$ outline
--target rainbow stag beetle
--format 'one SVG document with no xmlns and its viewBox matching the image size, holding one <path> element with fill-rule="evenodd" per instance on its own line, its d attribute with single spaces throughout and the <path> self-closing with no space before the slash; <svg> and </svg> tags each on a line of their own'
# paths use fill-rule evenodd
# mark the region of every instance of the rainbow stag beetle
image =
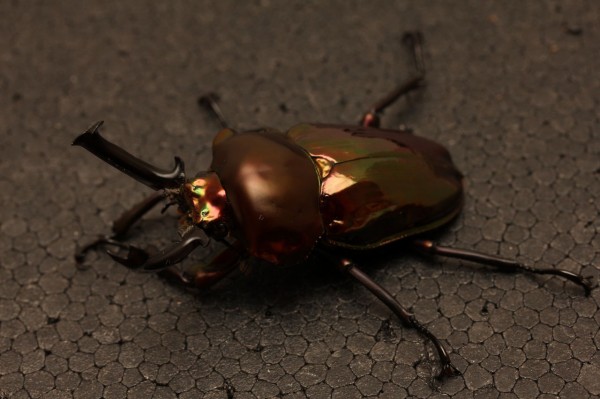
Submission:
<svg viewBox="0 0 600 399">
<path fill-rule="evenodd" d="M 440 376 L 450 376 L 458 373 L 440 341 L 395 300 L 392 295 L 362 272 L 349 258 L 335 256 L 341 252 L 373 249 L 402 239 L 426 253 L 470 260 L 508 271 L 521 271 L 562 276 L 582 286 L 588 295 L 592 287 L 590 280 L 568 271 L 553 269 L 535 269 L 507 259 L 460 249 L 447 248 L 415 237 L 448 224 L 460 211 L 463 204 L 462 174 L 455 167 L 447 150 L 437 143 L 412 135 L 410 131 L 379 129 L 379 116 L 383 110 L 400 97 L 422 86 L 424 74 L 420 33 L 411 33 L 404 37 L 411 50 L 418 73 L 371 107 L 358 126 L 299 124 L 283 134 L 267 129 L 237 133 L 228 128 L 215 102 L 208 96 L 203 101 L 224 126 L 213 141 L 213 160 L 209 170 L 186 180 L 183 161 L 175 157 L 175 167 L 169 171 L 158 169 L 135 157 L 100 136 L 98 123 L 76 138 L 73 144 L 81 146 L 133 178 L 157 191 L 114 222 L 112 237 L 102 237 L 82 248 L 76 256 L 82 262 L 86 251 L 100 244 L 114 244 L 129 251 L 126 257 L 109 252 L 115 260 L 131 268 L 146 271 L 157 271 L 175 278 L 181 283 L 199 287 L 207 287 L 230 272 L 242 257 L 249 255 L 277 265 L 302 261 L 315 249 L 375 294 L 404 322 L 431 340 L 438 352 L 441 364 Z M 163 198 L 179 205 L 181 242 L 155 255 L 119 242 L 131 225 Z M 226 248 L 191 276 L 171 266 L 181 261 L 195 248 L 208 242 L 209 237 L 222 242 Z"/>
</svg>

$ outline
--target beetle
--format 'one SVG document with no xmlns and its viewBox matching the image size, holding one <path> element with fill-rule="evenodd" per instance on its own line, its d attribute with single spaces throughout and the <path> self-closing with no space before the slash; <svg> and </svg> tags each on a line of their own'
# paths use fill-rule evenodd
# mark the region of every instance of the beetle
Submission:
<svg viewBox="0 0 600 399">
<path fill-rule="evenodd" d="M 449 153 L 441 144 L 412 134 L 409 129 L 393 130 L 380 128 L 380 116 L 385 109 L 401 97 L 423 86 L 425 76 L 420 32 L 411 32 L 403 36 L 415 62 L 417 73 L 371 107 L 356 125 L 302 123 L 291 128 L 284 134 L 268 128 L 239 132 L 229 128 L 214 98 L 210 96 L 201 97 L 201 104 L 209 109 L 220 122 L 223 128 L 213 139 L 213 159 L 209 170 L 186 179 L 183 161 L 177 157 L 171 171 L 157 168 L 139 159 L 102 137 L 98 131 L 103 122 L 96 123 L 74 140 L 73 145 L 82 146 L 98 157 L 154 190 L 153 194 L 126 212 L 113 223 L 113 236 L 100 238 L 80 249 L 75 258 L 81 263 L 87 251 L 101 244 L 115 245 L 128 251 L 127 256 L 108 252 L 116 261 L 130 268 L 167 275 L 188 286 L 207 287 L 224 277 L 247 255 L 278 265 L 302 262 L 313 252 L 318 252 L 362 284 L 379 298 L 408 326 L 416 329 L 434 344 L 442 366 L 438 378 L 459 374 L 442 343 L 386 290 L 366 275 L 345 253 L 373 249 L 402 240 L 425 253 L 469 260 L 508 271 L 520 271 L 561 276 L 583 287 L 588 295 L 593 287 L 590 279 L 565 270 L 532 268 L 513 260 L 462 249 L 444 247 L 422 238 L 423 234 L 447 225 L 459 214 L 463 205 L 463 176 L 453 163 Z M 164 251 L 152 255 L 145 250 L 120 242 L 130 226 L 164 199 L 177 206 L 181 215 L 179 230 L 182 240 Z M 225 249 L 191 275 L 172 267 L 200 245 L 206 245 L 211 238 L 223 243 Z"/>
</svg>

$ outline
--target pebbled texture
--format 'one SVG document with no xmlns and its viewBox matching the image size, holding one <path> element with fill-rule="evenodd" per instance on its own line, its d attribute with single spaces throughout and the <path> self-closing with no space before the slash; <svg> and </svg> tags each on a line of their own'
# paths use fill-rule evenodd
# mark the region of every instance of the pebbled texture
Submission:
<svg viewBox="0 0 600 399">
<path fill-rule="evenodd" d="M 404 30 L 419 28 L 426 38 L 427 88 L 388 111 L 382 126 L 410 125 L 417 134 L 445 143 L 466 180 L 466 207 L 460 219 L 437 237 L 441 242 L 519 258 L 539 266 L 554 265 L 597 277 L 600 264 L 600 114 L 600 14 L 592 2 L 462 2 L 329 2 L 325 5 L 264 1 L 179 2 L 175 5 L 150 5 L 141 2 L 55 3 L 5 1 L 0 3 L 0 193 L 0 389 L 11 398 L 165 398 L 370 397 L 469 398 L 579 398 L 600 395 L 599 289 L 586 299 L 577 288 L 558 279 L 502 274 L 452 260 L 419 258 L 400 249 L 356 260 L 446 343 L 463 375 L 441 385 L 431 382 L 432 351 L 416 333 L 405 329 L 368 292 L 315 261 L 303 267 L 267 270 L 259 265 L 250 277 L 234 276 L 205 294 L 182 290 L 152 275 L 131 272 L 102 254 L 90 254 L 87 270 L 77 270 L 72 258 L 76 246 L 110 229 L 110 222 L 147 193 L 145 188 L 69 143 L 94 120 L 106 120 L 105 136 L 156 166 L 169 167 L 175 154 L 181 156 L 190 172 L 210 164 L 210 145 L 219 125 L 195 108 L 198 94 L 218 91 L 224 113 L 239 130 L 268 125 L 283 130 L 299 122 L 346 123 L 356 121 L 369 105 L 412 70 L 400 41 Z M 175 216 L 161 217 L 156 211 L 133 230 L 132 243 L 164 247 L 177 237 Z"/>
</svg>

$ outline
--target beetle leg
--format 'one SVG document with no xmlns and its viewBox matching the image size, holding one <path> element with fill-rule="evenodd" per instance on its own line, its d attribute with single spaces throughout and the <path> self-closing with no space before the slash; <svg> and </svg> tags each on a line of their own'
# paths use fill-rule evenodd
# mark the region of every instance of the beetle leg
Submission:
<svg viewBox="0 0 600 399">
<path fill-rule="evenodd" d="M 383 111 L 401 97 L 416 89 L 420 88 L 424 84 L 425 72 L 423 57 L 423 49 L 422 45 L 423 41 L 422 34 L 418 32 L 408 32 L 404 34 L 403 40 L 404 44 L 408 47 L 411 52 L 417 72 L 416 76 L 408 80 L 393 90 L 384 97 L 372 105 L 368 111 L 361 117 L 360 125 L 367 127 L 380 127 L 380 116 Z"/>
<path fill-rule="evenodd" d="M 345 259 L 341 261 L 341 268 L 364 286 L 386 305 L 408 326 L 413 328 L 426 337 L 433 343 L 438 353 L 442 368 L 438 378 L 451 377 L 451 376 L 460 375 L 460 371 L 452 364 L 448 353 L 438 339 L 425 327 L 417 321 L 413 314 L 408 311 L 398 303 L 392 295 L 384 288 L 378 284 L 360 270 L 355 264 Z"/>
<path fill-rule="evenodd" d="M 191 269 L 191 272 L 184 272 L 177 268 L 172 267 L 159 271 L 160 276 L 190 288 L 195 288 L 206 289 L 213 285 L 225 277 L 236 268 L 241 255 L 233 245 L 228 247 L 217 253 L 209 261 L 198 264 Z"/>
<path fill-rule="evenodd" d="M 194 229 L 183 236 L 181 241 L 173 245 L 160 253 L 150 256 L 145 250 L 132 246 L 127 247 L 129 250 L 127 256 L 123 257 L 108 250 L 108 254 L 116 261 L 130 268 L 150 272 L 156 272 L 167 268 L 172 265 L 180 262 L 191 253 L 194 249 L 200 245 L 208 245 L 208 236 L 200 229 Z"/>
<path fill-rule="evenodd" d="M 76 252 L 75 257 L 76 263 L 80 264 L 84 262 L 87 252 L 102 245 L 111 245 L 123 248 L 129 248 L 130 246 L 119 242 L 125 235 L 131 226 L 161 201 L 165 197 L 162 191 L 153 192 L 153 193 L 130 209 L 122 214 L 119 218 L 114 221 L 112 227 L 113 235 L 109 237 L 107 236 L 101 236 L 95 240 L 79 248 Z"/>
<path fill-rule="evenodd" d="M 116 246 L 123 249 L 127 249 L 131 246 L 122 243 L 108 236 L 100 235 L 98 238 L 80 247 L 78 247 L 74 257 L 77 265 L 80 265 L 84 263 L 86 255 L 89 251 L 95 249 L 100 246 L 104 246 L 109 245 Z"/>
<path fill-rule="evenodd" d="M 363 116 L 360 123 L 361 126 L 370 127 L 380 127 L 380 115 L 384 110 L 402 96 L 422 86 L 424 80 L 424 76 L 418 76 L 405 82 L 376 103 L 372 105 L 370 109 Z"/>
<path fill-rule="evenodd" d="M 419 31 L 409 31 L 404 34 L 402 39 L 404 43 L 409 49 L 413 58 L 415 64 L 415 68 L 417 72 L 420 76 L 425 76 L 425 67 L 423 51 L 423 42 L 424 42 L 422 33 Z"/>
<path fill-rule="evenodd" d="M 222 128 L 228 128 L 229 126 L 224 117 L 220 108 L 218 104 L 218 96 L 213 93 L 208 93 L 198 98 L 198 105 L 203 108 L 208 110 L 211 114 L 214 117 L 218 120 Z"/>
<path fill-rule="evenodd" d="M 461 259 L 495 267 L 504 271 L 512 272 L 518 270 L 536 274 L 556 275 L 567 279 L 579 285 L 584 288 L 586 296 L 589 296 L 594 286 L 590 277 L 584 277 L 566 270 L 548 268 L 538 269 L 527 266 L 514 260 L 508 259 L 493 255 L 485 254 L 473 251 L 440 246 L 429 240 L 415 240 L 413 243 L 417 249 L 425 253 Z"/>
<path fill-rule="evenodd" d="M 165 198 L 165 193 L 157 190 L 130 209 L 126 211 L 116 220 L 113 223 L 112 229 L 114 234 L 113 238 L 121 239 L 126 234 L 130 227 L 155 206 Z"/>
</svg>

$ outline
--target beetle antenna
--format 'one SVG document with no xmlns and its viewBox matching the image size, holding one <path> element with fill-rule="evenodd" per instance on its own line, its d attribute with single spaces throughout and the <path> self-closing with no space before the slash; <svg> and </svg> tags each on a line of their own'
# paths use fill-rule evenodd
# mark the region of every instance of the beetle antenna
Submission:
<svg viewBox="0 0 600 399">
<path fill-rule="evenodd" d="M 519 270 L 531 273 L 537 274 L 556 275 L 567 279 L 575 283 L 584 288 L 586 296 L 589 296 L 594 286 L 590 277 L 585 277 L 566 270 L 549 268 L 544 268 L 540 269 L 527 266 L 514 260 L 504 258 L 493 255 L 485 254 L 474 251 L 440 246 L 429 240 L 415 240 L 413 243 L 416 249 L 422 252 L 429 254 L 461 259 L 495 267 L 501 270 L 510 272 Z"/>
</svg>

